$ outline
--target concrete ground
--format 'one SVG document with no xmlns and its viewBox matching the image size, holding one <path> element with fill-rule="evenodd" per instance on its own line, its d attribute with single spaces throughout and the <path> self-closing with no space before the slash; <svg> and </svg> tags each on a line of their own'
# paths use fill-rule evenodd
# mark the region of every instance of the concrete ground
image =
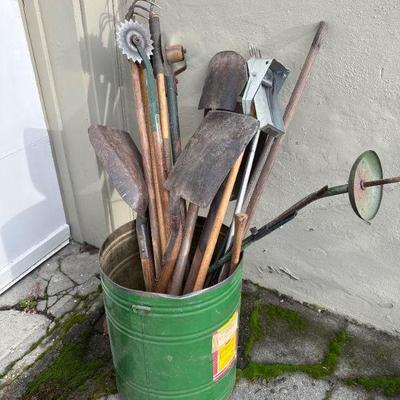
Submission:
<svg viewBox="0 0 400 400">
<path fill-rule="evenodd" d="M 7 400 L 107 400 L 118 400 L 108 338 L 105 331 L 104 316 L 96 250 L 72 243 L 0 297 L 0 398 Z M 243 291 L 238 362 L 238 380 L 231 400 L 327 400 L 367 400 L 400 399 L 400 339 L 358 324 L 313 306 L 301 304 L 245 281 Z"/>
</svg>

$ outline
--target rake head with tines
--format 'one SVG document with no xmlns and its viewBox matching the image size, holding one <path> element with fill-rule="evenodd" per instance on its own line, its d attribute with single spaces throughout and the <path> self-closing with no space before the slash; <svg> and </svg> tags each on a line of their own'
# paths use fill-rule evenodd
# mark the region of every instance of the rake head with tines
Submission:
<svg viewBox="0 0 400 400">
<path fill-rule="evenodd" d="M 161 8 L 155 1 L 149 0 L 135 0 L 130 7 L 125 17 L 126 20 L 134 19 L 135 20 L 137 16 L 141 17 L 145 19 L 149 19 L 149 14 L 154 13 L 156 8 L 160 9 Z M 139 4 L 142 3 L 144 4 Z"/>
</svg>

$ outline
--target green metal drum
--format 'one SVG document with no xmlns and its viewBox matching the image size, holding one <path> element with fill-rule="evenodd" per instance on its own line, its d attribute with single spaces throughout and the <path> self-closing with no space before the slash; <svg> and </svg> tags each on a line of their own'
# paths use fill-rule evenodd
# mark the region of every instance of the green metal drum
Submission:
<svg viewBox="0 0 400 400">
<path fill-rule="evenodd" d="M 117 380 L 118 391 L 124 400 L 224 400 L 229 398 L 235 384 L 238 329 L 238 318 L 241 294 L 242 268 L 238 268 L 235 274 L 223 282 L 211 288 L 192 294 L 181 297 L 145 293 L 134 223 L 134 221 L 123 226 L 110 235 L 102 247 L 100 254 L 100 263 L 108 328 Z M 204 219 L 200 219 L 194 236 L 199 237 Z"/>
</svg>

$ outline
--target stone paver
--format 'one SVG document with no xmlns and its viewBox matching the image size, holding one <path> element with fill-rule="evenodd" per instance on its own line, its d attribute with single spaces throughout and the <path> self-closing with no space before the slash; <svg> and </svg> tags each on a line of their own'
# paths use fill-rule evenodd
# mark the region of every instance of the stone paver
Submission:
<svg viewBox="0 0 400 400">
<path fill-rule="evenodd" d="M 0 296 L 0 308 L 16 306 L 20 300 L 24 299 L 28 297 L 41 297 L 44 295 L 47 285 L 47 281 L 45 280 L 35 271 L 25 277 L 17 284 L 12 287 Z"/>
<path fill-rule="evenodd" d="M 251 357 L 253 361 L 260 363 L 309 364 L 319 363 L 322 362 L 328 350 L 329 343 L 342 326 L 342 321 L 327 314 L 323 319 L 320 314 L 304 307 L 298 307 L 295 311 L 297 315 L 301 317 L 305 323 L 304 327 L 291 326 L 291 322 L 284 319 L 279 319 L 271 321 L 268 320 L 268 315 L 265 315 L 265 329 L 263 333 L 263 338 L 260 342 L 256 343 L 251 353 Z"/>
<path fill-rule="evenodd" d="M 71 294 L 76 295 L 83 297 L 87 296 L 89 294 L 94 292 L 98 290 L 99 286 L 101 283 L 99 279 L 95 276 L 92 276 L 92 277 L 82 284 L 76 287 L 71 293 Z"/>
<path fill-rule="evenodd" d="M 48 313 L 54 317 L 59 318 L 68 312 L 73 310 L 77 304 L 77 300 L 72 296 L 68 294 L 63 296 L 56 303 L 48 309 Z"/>
<path fill-rule="evenodd" d="M 243 379 L 238 382 L 232 395 L 231 400 L 289 400 L 324 400 L 330 387 L 329 382 L 315 380 L 303 374 L 294 374 L 291 375 L 280 377 L 268 383 L 256 382 L 250 382 Z"/>
<path fill-rule="evenodd" d="M 47 292 L 49 296 L 52 296 L 65 291 L 74 287 L 74 285 L 73 281 L 66 276 L 66 275 L 59 271 L 57 271 L 51 278 L 50 282 L 49 283 Z"/>
<path fill-rule="evenodd" d="M 361 376 L 368 377 L 372 377 L 388 375 L 400 376 L 400 339 L 381 332 L 377 331 L 353 324 L 350 324 L 347 329 L 349 339 L 344 347 L 340 361 L 335 375 L 340 378 L 357 377 Z"/>
<path fill-rule="evenodd" d="M 351 388 L 341 385 L 337 385 L 333 390 L 330 395 L 329 400 L 384 400 L 385 398 L 377 394 L 369 393 L 364 390 L 355 388 Z"/>
<path fill-rule="evenodd" d="M 44 336 L 50 323 L 49 319 L 42 315 L 34 314 L 28 314 L 24 312 L 14 310 L 0 311 L 0 330 L 1 334 L 0 347 L 0 374 L 2 374 L 7 366 L 12 362 L 19 359 L 28 351 L 32 344 Z"/>
<path fill-rule="evenodd" d="M 61 261 L 61 270 L 67 275 L 75 282 L 79 284 L 83 284 L 95 274 L 99 273 L 99 269 L 98 254 L 90 254 L 86 252 L 81 254 L 72 255 L 67 257 Z"/>
</svg>

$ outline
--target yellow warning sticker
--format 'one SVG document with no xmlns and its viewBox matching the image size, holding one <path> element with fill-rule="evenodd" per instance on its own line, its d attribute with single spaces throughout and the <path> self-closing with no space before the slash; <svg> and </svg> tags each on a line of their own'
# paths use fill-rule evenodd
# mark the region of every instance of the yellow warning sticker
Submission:
<svg viewBox="0 0 400 400">
<path fill-rule="evenodd" d="M 223 377 L 233 365 L 236 359 L 237 355 L 238 325 L 238 311 L 236 311 L 230 319 L 230 320 L 214 333 L 212 341 L 213 371 L 213 380 L 216 381 Z"/>
</svg>

